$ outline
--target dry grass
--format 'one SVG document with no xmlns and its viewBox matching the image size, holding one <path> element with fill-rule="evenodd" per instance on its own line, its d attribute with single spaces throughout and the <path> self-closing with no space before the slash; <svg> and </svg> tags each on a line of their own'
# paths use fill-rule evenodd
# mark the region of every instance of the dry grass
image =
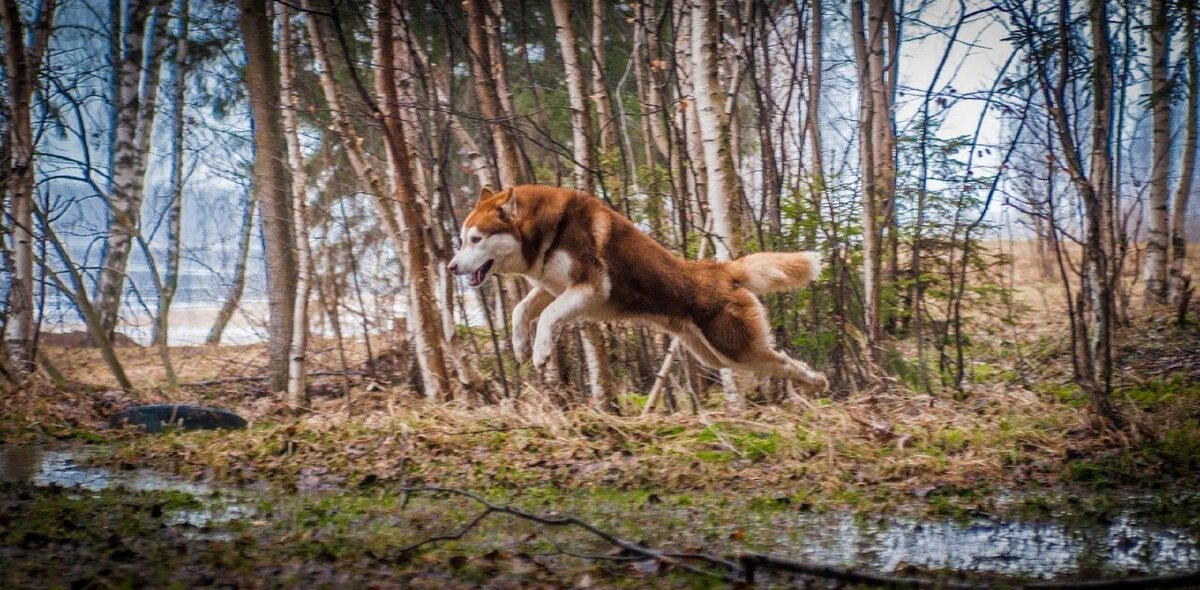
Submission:
<svg viewBox="0 0 1200 590">
<path fill-rule="evenodd" d="M 119 393 L 94 349 L 51 346 L 46 352 L 73 385 L 57 390 L 43 382 L 0 399 L 0 439 L 9 440 L 39 436 L 97 436 L 106 416 L 126 405 L 164 400 L 222 405 L 251 419 L 251 428 L 238 432 L 172 434 L 162 437 L 135 437 L 122 444 L 114 458 L 202 477 L 243 482 L 266 480 L 300 488 L 396 481 L 513 490 L 538 486 L 800 494 L 811 502 L 840 505 L 868 502 L 892 503 L 939 490 L 1022 487 L 1085 477 L 1106 483 L 1125 477 L 1173 476 L 1200 463 L 1200 359 L 1197 329 L 1181 330 L 1150 314 L 1122 334 L 1121 406 L 1153 436 L 1149 442 L 1094 432 L 1080 392 L 1067 379 L 1066 334 L 1053 284 L 1014 274 L 1016 322 L 1008 323 L 984 315 L 974 318 L 971 372 L 965 391 L 920 395 L 892 381 L 871 390 L 732 411 L 710 406 L 699 415 L 613 416 L 582 407 L 561 408 L 561 397 L 526 384 L 519 399 L 485 407 L 421 402 L 406 386 L 356 377 L 352 380 L 353 417 L 347 417 L 340 376 L 315 379 L 312 411 L 296 419 L 260 382 L 224 382 L 202 387 L 164 388 L 156 350 L 128 347 L 118 350 L 139 392 Z M 181 381 L 192 383 L 261 374 L 266 360 L 263 346 L 176 347 L 170 351 Z M 340 368 L 332 343 L 317 341 L 313 357 L 316 370 Z M 360 346 L 349 351 L 352 367 L 360 368 L 368 355 Z M 627 410 L 635 410 L 641 396 L 623 396 Z"/>
</svg>

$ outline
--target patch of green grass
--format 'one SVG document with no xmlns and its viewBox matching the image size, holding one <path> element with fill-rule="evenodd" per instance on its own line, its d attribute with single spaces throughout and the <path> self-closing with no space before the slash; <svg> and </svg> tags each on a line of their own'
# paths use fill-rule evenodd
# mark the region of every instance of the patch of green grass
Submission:
<svg viewBox="0 0 1200 590">
<path fill-rule="evenodd" d="M 699 432 L 696 437 L 697 441 L 703 443 L 717 443 L 730 445 L 736 453 L 752 461 L 760 461 L 776 453 L 782 438 L 776 431 L 764 432 L 747 431 L 731 427 L 714 424 Z"/>
<path fill-rule="evenodd" d="M 1085 408 L 1089 402 L 1076 383 L 1071 382 L 1058 382 L 1047 380 L 1039 383 L 1034 387 L 1034 391 L 1057 402 L 1065 404 L 1073 408 Z"/>
<path fill-rule="evenodd" d="M 1188 381 L 1185 375 L 1177 374 L 1168 379 L 1156 379 L 1125 388 L 1122 392 L 1130 401 L 1142 408 L 1151 410 L 1158 405 L 1183 400 L 1195 400 L 1200 399 L 1200 383 Z"/>
<path fill-rule="evenodd" d="M 1176 468 L 1182 470 L 1189 470 L 1200 469 L 1200 421 L 1190 419 L 1181 426 L 1167 430 L 1151 451 L 1165 461 L 1169 462 Z"/>
</svg>

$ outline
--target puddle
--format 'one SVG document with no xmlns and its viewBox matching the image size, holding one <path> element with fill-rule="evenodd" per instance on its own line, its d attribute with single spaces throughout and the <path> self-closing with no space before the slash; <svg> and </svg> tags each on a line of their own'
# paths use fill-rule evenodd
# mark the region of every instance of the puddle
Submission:
<svg viewBox="0 0 1200 590">
<path fill-rule="evenodd" d="M 57 486 L 95 492 L 107 489 L 121 488 L 133 491 L 176 491 L 191 495 L 200 503 L 199 507 L 170 511 L 166 523 L 198 529 L 193 536 L 209 538 L 218 535 L 205 530 L 211 526 L 249 517 L 255 513 L 253 507 L 235 491 L 200 482 L 195 482 L 145 469 L 121 470 L 88 465 L 87 460 L 97 450 L 77 447 L 59 448 L 31 446 L 0 446 L 0 482 L 27 482 L 39 486 Z"/>
<path fill-rule="evenodd" d="M 970 520 L 922 519 L 893 516 L 865 519 L 846 512 L 821 513 L 785 511 L 767 513 L 743 510 L 741 524 L 753 549 L 813 564 L 859 568 L 879 572 L 904 572 L 909 568 L 971 572 L 980 574 L 1040 579 L 1175 574 L 1200 570 L 1200 536 L 1187 530 L 1157 525 L 1147 511 L 1138 511 L 1138 498 L 1129 496 L 1129 508 L 1106 521 L 1080 522 L 1066 519 L 997 521 L 981 517 Z M 253 517 L 256 509 L 244 491 L 195 482 L 147 470 L 122 470 L 87 465 L 87 457 L 96 451 L 87 449 L 20 446 L 0 446 L 0 482 L 21 482 L 94 491 L 114 488 L 186 492 L 201 502 L 199 507 L 170 512 L 169 524 L 186 527 L 193 538 L 218 538 L 226 534 L 213 530 L 217 524 Z M 715 539 L 726 538 L 733 524 L 708 520 L 705 508 L 660 506 L 646 509 L 637 517 L 651 527 L 677 531 L 682 523 L 693 523 L 690 534 L 706 534 Z"/>
<path fill-rule="evenodd" d="M 948 570 L 1045 579 L 1076 576 L 1185 573 L 1200 569 L 1200 549 L 1195 538 L 1185 531 L 1155 526 L 1128 513 L 1119 515 L 1106 524 L 1072 525 L 1050 522 L 993 521 L 981 519 L 964 522 L 957 521 L 890 518 L 866 523 L 847 514 L 802 515 L 791 520 L 792 534 L 782 544 L 793 558 L 812 563 L 870 568 L 875 571 L 896 572 L 911 567 L 927 570 Z"/>
<path fill-rule="evenodd" d="M 1102 521 L 1096 518 L 996 519 L 984 516 L 959 519 L 930 517 L 924 518 L 890 514 L 865 517 L 846 511 L 817 512 L 782 509 L 775 511 L 756 510 L 737 500 L 720 504 L 719 513 L 736 516 L 712 519 L 713 510 L 701 503 L 687 506 L 645 505 L 633 516 L 648 530 L 681 531 L 675 542 L 686 543 L 689 537 L 709 539 L 709 552 L 721 553 L 731 550 L 724 540 L 736 535 L 752 550 L 810 564 L 901 575 L 923 572 L 953 571 L 990 577 L 1050 580 L 1119 578 L 1133 576 L 1182 574 L 1200 571 L 1200 533 L 1184 527 L 1166 526 L 1155 519 L 1149 498 L 1130 495 L 1121 499 L 1125 509 Z M 630 517 L 618 510 L 601 512 L 613 519 Z M 744 549 L 733 543 L 732 551 Z"/>
</svg>

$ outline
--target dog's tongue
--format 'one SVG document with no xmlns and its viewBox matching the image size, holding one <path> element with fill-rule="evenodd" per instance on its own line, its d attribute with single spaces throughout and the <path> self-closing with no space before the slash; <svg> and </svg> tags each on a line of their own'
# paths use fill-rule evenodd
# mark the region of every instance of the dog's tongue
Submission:
<svg viewBox="0 0 1200 590">
<path fill-rule="evenodd" d="M 476 287 L 482 284 L 490 268 L 493 264 L 493 260 L 489 260 L 475 270 L 472 275 L 471 284 Z"/>
</svg>

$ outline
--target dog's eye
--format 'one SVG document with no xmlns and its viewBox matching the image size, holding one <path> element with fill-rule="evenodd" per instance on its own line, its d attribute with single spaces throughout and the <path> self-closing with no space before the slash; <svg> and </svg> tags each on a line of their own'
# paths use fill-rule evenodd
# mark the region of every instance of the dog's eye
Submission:
<svg viewBox="0 0 1200 590">
<path fill-rule="evenodd" d="M 481 237 L 479 236 L 473 236 L 470 240 L 471 243 L 477 243 L 481 241 Z"/>
</svg>

